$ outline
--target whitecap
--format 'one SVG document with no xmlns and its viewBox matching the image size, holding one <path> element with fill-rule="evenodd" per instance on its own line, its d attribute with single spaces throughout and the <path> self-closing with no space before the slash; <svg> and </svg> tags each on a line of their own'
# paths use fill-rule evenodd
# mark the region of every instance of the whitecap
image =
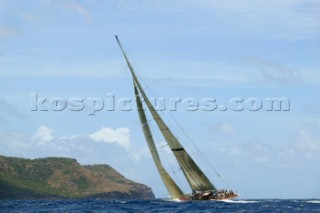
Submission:
<svg viewBox="0 0 320 213">
<path fill-rule="evenodd" d="M 320 200 L 309 200 L 311 201 L 307 201 L 305 202 L 311 203 L 320 204 Z"/>
<path fill-rule="evenodd" d="M 230 203 L 257 203 L 258 201 L 243 200 L 231 200 L 225 199 L 227 200 L 218 200 L 220 201 Z"/>
</svg>

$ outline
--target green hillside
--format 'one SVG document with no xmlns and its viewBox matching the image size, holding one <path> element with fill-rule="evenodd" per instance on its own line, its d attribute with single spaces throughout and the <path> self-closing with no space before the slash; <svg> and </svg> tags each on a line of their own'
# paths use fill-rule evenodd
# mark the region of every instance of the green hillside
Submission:
<svg viewBox="0 0 320 213">
<path fill-rule="evenodd" d="M 110 165 L 98 165 L 82 166 L 74 159 L 53 157 L 37 159 L 32 160 L 20 158 L 0 156 L 0 199 L 16 199 L 69 198 L 100 197 L 110 199 L 148 199 L 155 198 L 150 188 L 142 184 L 137 183 L 127 179 L 115 170 Z"/>
</svg>

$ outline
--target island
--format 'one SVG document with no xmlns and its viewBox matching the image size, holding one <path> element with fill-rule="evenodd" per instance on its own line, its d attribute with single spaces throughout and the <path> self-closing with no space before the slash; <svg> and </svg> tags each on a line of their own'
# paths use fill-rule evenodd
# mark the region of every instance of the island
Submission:
<svg viewBox="0 0 320 213">
<path fill-rule="evenodd" d="M 0 156 L 0 199 L 37 199 L 92 198 L 100 198 L 114 200 L 127 200 L 154 199 L 154 195 L 150 187 L 133 181 L 126 178 L 109 165 L 80 165 L 75 159 L 58 157 L 53 157 L 33 159 Z"/>
</svg>

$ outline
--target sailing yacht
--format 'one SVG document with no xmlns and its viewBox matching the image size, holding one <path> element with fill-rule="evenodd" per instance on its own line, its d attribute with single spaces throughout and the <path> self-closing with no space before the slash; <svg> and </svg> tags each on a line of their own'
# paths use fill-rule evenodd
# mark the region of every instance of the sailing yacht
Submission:
<svg viewBox="0 0 320 213">
<path fill-rule="evenodd" d="M 160 175 L 162 180 L 170 195 L 171 199 L 183 201 L 196 200 L 216 200 L 231 199 L 236 197 L 239 195 L 231 190 L 222 189 L 218 190 L 212 183 L 184 148 L 165 123 L 149 100 L 142 87 L 136 73 L 129 60 L 117 36 L 115 36 L 130 71 L 132 75 L 135 95 L 141 126 L 147 143 L 154 162 Z M 184 194 L 183 192 L 171 177 L 162 164 L 157 150 L 143 106 L 142 98 L 156 123 L 179 165 L 192 191 L 190 194 Z"/>
</svg>

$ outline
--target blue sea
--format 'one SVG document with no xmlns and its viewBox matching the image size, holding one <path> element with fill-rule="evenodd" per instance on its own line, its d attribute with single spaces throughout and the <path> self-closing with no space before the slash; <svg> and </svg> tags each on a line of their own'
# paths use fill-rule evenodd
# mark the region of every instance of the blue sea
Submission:
<svg viewBox="0 0 320 213">
<path fill-rule="evenodd" d="M 9 212 L 135 212 L 142 212 L 146 213 L 151 212 L 217 212 L 241 212 L 245 213 L 254 212 L 286 212 L 290 213 L 295 212 L 304 212 L 308 213 L 313 212 L 320 212 L 320 200 L 315 199 L 301 200 L 263 199 L 265 200 L 244 200 L 222 201 L 210 201 L 202 202 L 198 201 L 186 202 L 175 202 L 158 199 L 154 200 L 134 201 L 109 201 L 101 199 L 84 199 L 80 200 L 4 200 L 0 201 L 0 213 Z"/>
</svg>

